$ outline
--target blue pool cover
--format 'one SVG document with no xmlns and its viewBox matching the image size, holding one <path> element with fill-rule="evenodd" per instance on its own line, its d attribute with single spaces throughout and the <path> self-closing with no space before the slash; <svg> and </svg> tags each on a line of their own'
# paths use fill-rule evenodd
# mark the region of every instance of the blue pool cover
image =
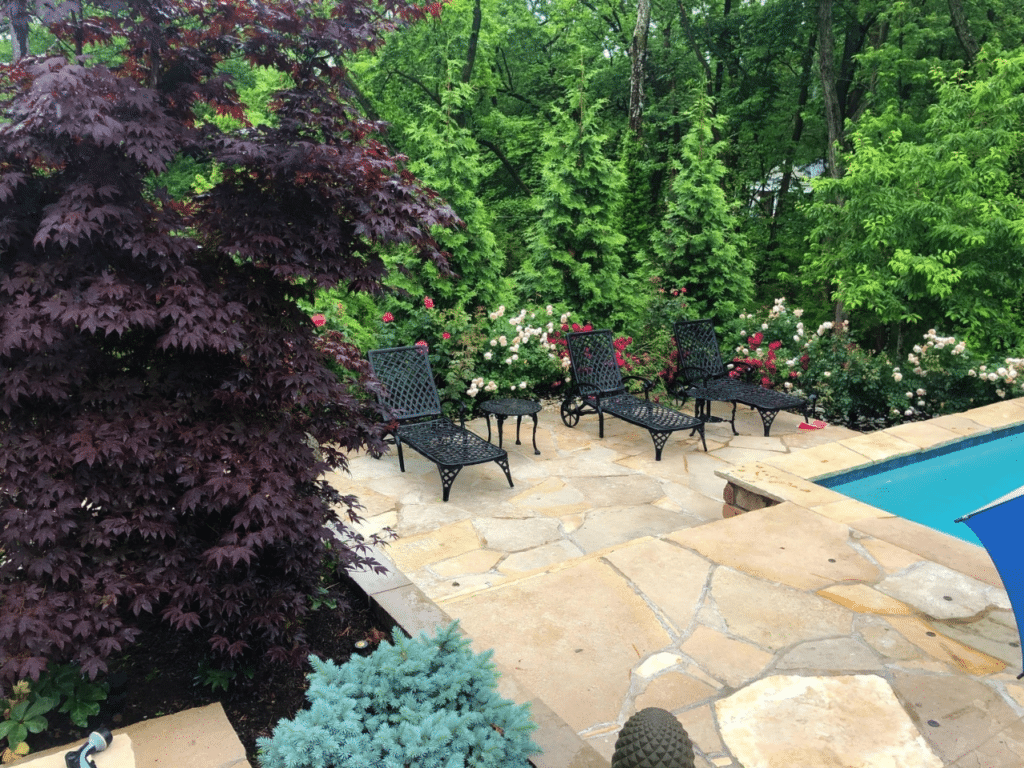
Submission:
<svg viewBox="0 0 1024 768">
<path fill-rule="evenodd" d="M 967 524 L 978 538 L 989 554 L 1002 580 L 1010 600 L 1024 647 L 1024 564 L 1021 557 L 1021 547 L 1024 542 L 1024 486 L 986 506 L 956 520 Z M 1018 677 L 1024 677 L 1024 671 Z"/>
</svg>

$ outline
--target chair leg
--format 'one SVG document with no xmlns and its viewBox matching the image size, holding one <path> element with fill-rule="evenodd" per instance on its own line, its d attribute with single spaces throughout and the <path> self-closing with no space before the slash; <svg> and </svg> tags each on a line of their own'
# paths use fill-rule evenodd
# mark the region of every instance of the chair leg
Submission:
<svg viewBox="0 0 1024 768">
<path fill-rule="evenodd" d="M 402 443 L 400 438 L 396 433 L 395 437 L 400 465 L 401 472 L 405 472 L 404 457 Z"/>
<path fill-rule="evenodd" d="M 510 472 L 510 469 L 507 454 L 506 456 L 495 459 L 495 461 L 502 469 L 509 483 L 510 488 L 514 486 Z"/>
<path fill-rule="evenodd" d="M 661 461 L 662 453 L 664 447 L 671 433 L 649 430 L 650 433 L 655 446 L 656 457 L 656 461 Z"/>
<path fill-rule="evenodd" d="M 762 419 L 764 430 L 764 436 L 768 438 L 771 426 L 778 412 L 777 410 L 764 409 L 758 408 L 758 412 Z"/>
<path fill-rule="evenodd" d="M 737 402 L 733 400 L 732 407 L 732 414 L 730 422 L 731 426 L 734 436 L 737 436 L 739 434 L 735 426 L 735 421 L 737 406 Z"/>
<path fill-rule="evenodd" d="M 706 444 L 704 424 L 702 423 L 695 427 L 691 432 L 691 438 L 694 431 L 699 432 L 704 452 L 707 452 L 707 448 Z"/>
<path fill-rule="evenodd" d="M 443 501 L 447 502 L 449 498 L 451 487 L 463 466 L 445 466 L 438 464 L 438 469 L 442 480 L 443 496 Z"/>
</svg>

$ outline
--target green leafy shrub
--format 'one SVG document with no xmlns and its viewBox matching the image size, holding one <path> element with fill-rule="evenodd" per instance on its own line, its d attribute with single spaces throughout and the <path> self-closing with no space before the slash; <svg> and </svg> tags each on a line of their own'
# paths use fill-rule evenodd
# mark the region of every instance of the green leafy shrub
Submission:
<svg viewBox="0 0 1024 768">
<path fill-rule="evenodd" d="M 109 684 L 104 681 L 91 681 L 83 674 L 79 664 L 50 664 L 32 687 L 33 693 L 44 698 L 50 698 L 60 703 L 57 711 L 68 715 L 70 720 L 79 728 L 87 728 L 89 718 L 98 715 L 100 711 L 100 702 L 106 701 L 109 691 Z"/>
<path fill-rule="evenodd" d="M 55 707 L 60 701 L 55 697 L 45 697 L 30 689 L 29 683 L 23 681 L 12 687 L 12 699 L 0 699 L 0 740 L 6 739 L 10 753 L 21 756 L 29 753 L 26 741 L 29 734 L 40 733 L 48 727 L 48 722 L 44 715 Z"/>
<path fill-rule="evenodd" d="M 492 651 L 473 655 L 468 640 L 459 635 L 457 622 L 439 630 L 435 637 L 407 638 L 396 628 L 392 644 L 382 643 L 369 657 L 354 657 L 342 665 L 310 656 L 313 668 L 306 695 L 311 707 L 298 713 L 294 719 L 279 721 L 271 738 L 259 738 L 259 762 L 262 768 L 322 768 L 342 765 L 353 768 L 503 768 L 526 768 L 528 755 L 540 752 L 529 736 L 536 726 L 530 721 L 528 705 L 516 705 L 496 694 L 497 673 L 491 661 Z"/>
<path fill-rule="evenodd" d="M 789 309 L 781 297 L 766 311 L 739 315 L 739 327 L 735 334 L 723 334 L 732 342 L 726 346 L 736 370 L 762 386 L 818 396 L 818 405 L 828 420 L 854 425 L 861 419 L 882 420 L 890 424 L 961 411 L 1024 393 L 1024 359 L 1009 357 L 993 362 L 969 351 L 965 342 L 928 330 L 921 343 L 913 347 L 904 366 L 896 365 L 887 353 L 867 351 L 853 341 L 847 324 L 821 323 L 815 331 L 804 328 L 802 309 Z"/>
</svg>

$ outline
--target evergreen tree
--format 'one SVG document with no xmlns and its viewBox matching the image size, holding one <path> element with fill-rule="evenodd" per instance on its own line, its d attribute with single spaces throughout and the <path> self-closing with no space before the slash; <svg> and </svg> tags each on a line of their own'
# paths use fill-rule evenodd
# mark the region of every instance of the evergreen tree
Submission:
<svg viewBox="0 0 1024 768">
<path fill-rule="evenodd" d="M 661 227 L 652 237 L 655 256 L 649 265 L 653 274 L 660 275 L 670 284 L 687 289 L 693 306 L 701 316 L 714 318 L 716 323 L 735 318 L 753 297 L 753 261 L 745 253 L 747 243 L 740 231 L 736 204 L 729 201 L 723 186 L 727 171 L 721 159 L 726 144 L 715 140 L 714 131 L 724 128 L 724 119 L 713 115 L 711 98 L 699 92 L 694 106 L 687 114 L 691 125 L 680 146 L 681 155 L 672 165 L 674 174 Z"/>
<path fill-rule="evenodd" d="M 595 116 L 602 104 L 587 104 L 584 86 L 569 89 L 567 109 L 553 107 L 554 123 L 542 136 L 541 189 L 534 197 L 538 217 L 528 234 L 530 253 L 517 275 L 517 283 L 528 298 L 551 300 L 551 296 L 579 309 L 588 321 L 605 322 L 620 306 L 623 262 L 621 256 L 625 238 L 618 229 L 617 215 L 621 208 L 620 196 L 624 179 L 619 167 L 602 151 L 606 140 L 595 124 Z"/>
</svg>

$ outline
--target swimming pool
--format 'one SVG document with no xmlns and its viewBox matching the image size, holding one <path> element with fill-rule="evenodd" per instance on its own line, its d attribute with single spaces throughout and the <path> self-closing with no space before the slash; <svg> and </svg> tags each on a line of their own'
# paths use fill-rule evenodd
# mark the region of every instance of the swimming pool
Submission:
<svg viewBox="0 0 1024 768">
<path fill-rule="evenodd" d="M 966 524 L 953 522 L 956 518 L 966 515 L 1019 488 L 1024 482 L 1024 425 L 966 439 L 949 445 L 814 481 L 820 485 L 880 509 L 978 545 L 979 541 Z"/>
</svg>

